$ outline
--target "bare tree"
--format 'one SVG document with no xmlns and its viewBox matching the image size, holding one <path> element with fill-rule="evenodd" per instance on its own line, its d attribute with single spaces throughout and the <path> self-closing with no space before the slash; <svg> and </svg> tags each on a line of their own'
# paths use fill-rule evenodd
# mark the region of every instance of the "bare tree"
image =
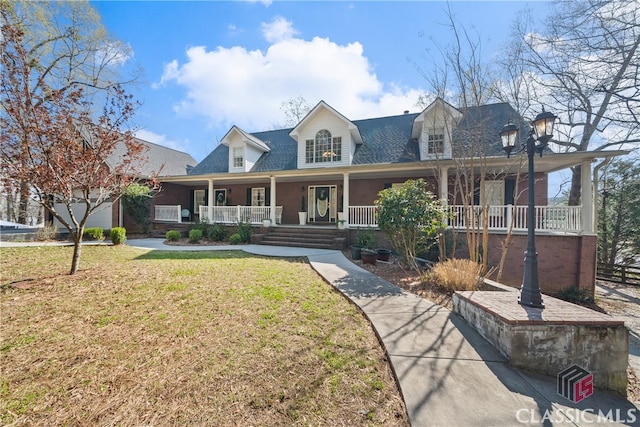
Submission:
<svg viewBox="0 0 640 427">
<path fill-rule="evenodd" d="M 464 227 L 466 241 L 470 259 L 483 265 L 483 274 L 489 274 L 488 257 L 489 225 L 493 216 L 501 216 L 505 213 L 490 206 L 491 201 L 488 197 L 487 181 L 504 180 L 507 175 L 515 172 L 518 182 L 522 160 L 514 157 L 510 165 L 504 168 L 489 167 L 487 161 L 489 157 L 502 154 L 495 149 L 499 142 L 496 113 L 489 103 L 499 100 L 495 95 L 497 82 L 495 71 L 489 63 L 482 59 L 482 45 L 479 35 L 468 30 L 456 22 L 450 10 L 447 28 L 452 35 L 452 42 L 444 47 L 439 47 L 440 57 L 430 62 L 436 64 L 434 70 L 422 73 L 430 83 L 434 93 L 457 106 L 462 113 L 462 121 L 448 117 L 447 128 L 453 129 L 453 133 L 450 137 L 456 169 L 452 198 L 456 204 L 462 204 L 462 209 L 457 212 L 456 225 Z M 507 237 L 502 244 L 502 254 L 499 269 L 504 264 L 511 239 L 511 229 L 508 229 Z M 519 115 L 515 111 L 510 119 L 520 124 Z M 527 101 L 516 92 L 513 98 L 520 102 Z M 425 101 L 431 98 L 427 95 Z"/>
<path fill-rule="evenodd" d="M 297 125 L 309 112 L 311 110 L 311 106 L 308 104 L 303 96 L 300 95 L 282 102 L 280 108 L 285 115 L 285 126 L 289 127 L 293 127 Z"/>
<path fill-rule="evenodd" d="M 0 165 L 5 183 L 16 185 L 29 185 L 29 191 L 34 193 L 39 203 L 68 229 L 74 247 L 70 275 L 78 270 L 84 228 L 89 216 L 108 201 L 117 201 L 128 184 L 135 180 L 144 162 L 144 146 L 135 140 L 132 132 L 126 130 L 135 108 L 132 99 L 118 84 L 102 87 L 101 97 L 92 96 L 86 84 L 73 81 L 58 89 L 49 86 L 46 73 L 49 68 L 42 69 L 25 42 L 24 27 L 2 2 L 2 36 L 0 43 L 2 72 L 0 76 L 0 94 L 3 111 L 0 121 Z M 57 204 L 62 204 L 69 215 L 70 222 L 58 211 Z M 83 212 L 73 209 L 73 205 L 80 203 L 84 208 Z M 101 103 L 101 111 L 95 111 Z"/>
<path fill-rule="evenodd" d="M 83 97 L 88 100 L 95 97 L 102 97 L 101 103 L 108 96 L 106 92 L 112 87 L 134 82 L 140 74 L 137 70 L 128 78 L 122 78 L 118 70 L 132 55 L 129 46 L 108 36 L 106 29 L 101 25 L 99 14 L 85 1 L 63 2 L 50 2 L 14 1 L 0 0 L 0 7 L 3 23 L 20 29 L 22 47 L 32 74 L 23 82 L 29 86 L 30 93 L 44 93 L 45 87 L 49 92 L 37 102 L 45 102 L 48 98 L 83 86 Z M 17 208 L 18 222 L 26 224 L 31 189 L 28 182 L 14 183 L 18 189 Z M 24 102 L 34 102 L 26 98 Z"/>
<path fill-rule="evenodd" d="M 638 76 L 640 64 L 640 4 L 635 0 L 582 0 L 557 2 L 548 19 L 534 20 L 525 14 L 518 20 L 514 30 L 514 39 L 503 62 L 505 69 L 516 69 L 511 82 L 516 87 L 527 92 L 528 105 L 520 105 L 522 115 L 534 117 L 533 107 L 540 111 L 539 104 L 548 105 L 559 117 L 557 130 L 562 137 L 552 140 L 559 148 L 568 151 L 602 150 L 613 147 L 637 146 L 640 141 L 640 82 Z M 579 205 L 581 198 L 581 167 L 576 165 L 573 169 L 569 205 Z"/>
<path fill-rule="evenodd" d="M 452 33 L 452 44 L 439 48 L 440 60 L 433 61 L 436 69 L 422 73 L 430 83 L 435 94 L 458 107 L 466 118 L 462 123 L 456 122 L 449 116 L 444 117 L 447 129 L 453 129 L 454 133 L 449 136 L 452 146 L 452 156 L 456 163 L 456 172 L 453 199 L 462 201 L 465 232 L 470 259 L 483 265 L 483 272 L 487 272 L 488 230 L 488 216 L 483 219 L 479 215 L 488 215 L 488 209 L 474 209 L 476 194 L 480 195 L 479 206 L 485 206 L 484 192 L 479 190 L 483 188 L 486 174 L 487 137 L 488 131 L 487 124 L 491 121 L 492 117 L 483 117 L 478 107 L 486 103 L 491 99 L 493 82 L 491 68 L 481 60 L 481 43 L 478 36 L 458 24 L 449 9 L 447 29 Z M 482 232 L 478 232 L 478 225 L 482 225 Z"/>
<path fill-rule="evenodd" d="M 624 160 L 617 160 L 607 166 L 601 178 L 602 195 L 598 209 L 598 263 L 611 269 L 617 264 L 635 263 L 640 250 L 640 160 L 637 156 Z"/>
</svg>

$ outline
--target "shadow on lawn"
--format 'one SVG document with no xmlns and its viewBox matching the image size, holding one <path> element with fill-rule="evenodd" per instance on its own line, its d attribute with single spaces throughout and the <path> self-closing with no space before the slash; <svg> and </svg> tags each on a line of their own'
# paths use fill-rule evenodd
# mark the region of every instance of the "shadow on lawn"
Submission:
<svg viewBox="0 0 640 427">
<path fill-rule="evenodd" d="M 211 250 L 189 251 L 153 250 L 143 254 L 135 258 L 137 260 L 179 260 L 202 259 L 258 259 L 274 259 L 271 257 L 252 254 L 239 250 Z M 287 258 L 279 258 L 280 260 L 297 263 L 308 263 L 306 257 L 292 257 Z"/>
</svg>

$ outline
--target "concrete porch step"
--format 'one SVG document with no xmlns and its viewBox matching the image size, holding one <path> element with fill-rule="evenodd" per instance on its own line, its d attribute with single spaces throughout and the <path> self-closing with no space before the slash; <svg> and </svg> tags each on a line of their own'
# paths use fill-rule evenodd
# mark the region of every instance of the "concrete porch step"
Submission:
<svg viewBox="0 0 640 427">
<path fill-rule="evenodd" d="M 170 230 L 175 230 L 180 231 L 184 235 L 188 234 L 188 230 L 194 225 L 191 223 L 177 223 L 173 222 L 169 223 L 157 222 L 153 222 L 151 226 L 150 233 L 150 237 L 155 238 L 166 238 L 166 232 Z"/>
<path fill-rule="evenodd" d="M 346 234 L 334 228 L 311 228 L 299 227 L 293 228 L 279 227 L 267 228 L 259 243 L 265 245 L 303 247 L 325 249 L 342 249 L 346 241 Z"/>
</svg>

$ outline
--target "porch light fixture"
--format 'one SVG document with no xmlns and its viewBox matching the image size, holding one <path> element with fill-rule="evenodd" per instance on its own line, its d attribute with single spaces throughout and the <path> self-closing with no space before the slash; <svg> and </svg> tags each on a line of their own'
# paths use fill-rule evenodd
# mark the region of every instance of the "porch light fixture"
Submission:
<svg viewBox="0 0 640 427">
<path fill-rule="evenodd" d="M 533 122 L 529 136 L 522 148 L 528 155 L 528 200 L 527 221 L 528 231 L 527 248 L 525 254 L 525 265 L 522 286 L 518 300 L 519 304 L 537 308 L 544 309 L 538 278 L 537 254 L 535 244 L 535 202 L 534 155 L 536 151 L 541 156 L 552 136 L 556 116 L 549 112 L 545 112 L 544 108 L 542 113 L 538 114 Z M 509 157 L 516 144 L 518 133 L 518 127 L 514 124 L 506 124 L 499 133 L 504 150 Z"/>
</svg>

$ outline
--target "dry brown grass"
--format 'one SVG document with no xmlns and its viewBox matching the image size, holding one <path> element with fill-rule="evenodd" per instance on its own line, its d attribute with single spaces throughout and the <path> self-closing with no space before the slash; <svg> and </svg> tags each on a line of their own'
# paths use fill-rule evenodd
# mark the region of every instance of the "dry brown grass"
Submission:
<svg viewBox="0 0 640 427">
<path fill-rule="evenodd" d="M 482 266 L 468 259 L 449 259 L 443 262 L 436 263 L 428 273 L 427 280 L 449 292 L 458 291 L 472 291 L 477 289 L 481 282 L 480 274 Z"/>
<path fill-rule="evenodd" d="M 71 254 L 71 248 L 25 248 L 0 250 L 0 264 L 2 273 L 0 363 L 0 424 L 20 425 L 408 425 L 406 414 L 384 353 L 370 327 L 358 310 L 319 278 L 303 260 L 284 260 L 253 257 L 240 252 L 148 252 L 127 247 L 84 247 L 80 273 L 66 276 Z"/>
</svg>

